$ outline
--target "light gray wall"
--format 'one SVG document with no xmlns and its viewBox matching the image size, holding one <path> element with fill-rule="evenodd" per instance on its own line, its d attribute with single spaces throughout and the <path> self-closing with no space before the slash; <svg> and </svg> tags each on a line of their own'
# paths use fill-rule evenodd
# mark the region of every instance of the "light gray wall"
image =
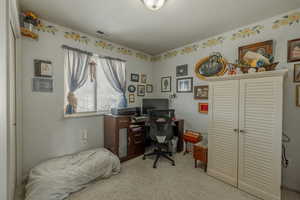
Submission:
<svg viewBox="0 0 300 200">
<path fill-rule="evenodd" d="M 221 52 L 224 57 L 230 62 L 234 62 L 238 57 L 238 47 L 249 44 L 269 40 L 274 40 L 274 52 L 275 60 L 280 62 L 279 68 L 285 68 L 289 69 L 288 77 L 285 82 L 284 91 L 284 130 L 292 140 L 288 145 L 287 156 L 290 161 L 288 169 L 283 169 L 283 184 L 293 189 L 300 190 L 300 158 L 299 154 L 300 150 L 300 119 L 300 108 L 296 107 L 295 98 L 295 84 L 293 81 L 293 75 L 294 63 L 287 63 L 287 41 L 292 39 L 299 38 L 300 24 L 287 25 L 277 29 L 272 29 L 273 22 L 285 15 L 281 15 L 273 18 L 269 19 L 247 26 L 251 28 L 257 25 L 263 25 L 264 27 L 261 33 L 247 37 L 235 40 L 231 40 L 231 35 L 246 27 L 244 27 L 219 35 L 225 37 L 224 42 L 216 46 L 203 48 L 202 44 L 208 40 L 205 40 L 194 43 L 196 44 L 200 44 L 200 48 L 196 51 L 186 54 L 181 54 L 181 48 L 177 49 L 178 53 L 175 57 L 163 59 L 161 61 L 154 63 L 154 82 L 157 88 L 156 92 L 160 90 L 160 77 L 172 75 L 172 87 L 174 92 L 176 92 L 176 75 L 175 73 L 177 65 L 188 64 L 189 76 L 194 77 L 194 85 L 207 85 L 207 82 L 199 79 L 195 76 L 194 67 L 198 60 L 209 55 L 213 52 Z M 197 103 L 206 101 L 193 100 L 193 93 L 183 94 L 178 93 L 173 105 L 176 110 L 176 115 L 181 118 L 185 119 L 186 128 L 190 128 L 202 132 L 206 133 L 207 131 L 208 116 L 204 114 L 200 114 L 198 111 Z M 157 95 L 164 96 L 168 96 L 170 93 L 157 93 Z"/>
<path fill-rule="evenodd" d="M 63 44 L 104 55 L 121 58 L 127 60 L 126 68 L 128 80 L 131 72 L 148 74 L 148 83 L 152 83 L 152 63 L 149 61 L 145 61 L 136 57 L 135 53 L 131 56 L 123 55 L 115 51 L 105 50 L 100 47 L 95 47 L 94 42 L 95 38 L 90 37 L 91 40 L 88 45 L 65 38 L 64 31 L 72 31 L 67 28 L 55 25 L 59 31 L 54 35 L 46 32 L 39 32 L 39 40 L 37 41 L 22 37 L 22 79 L 23 86 L 22 90 L 23 114 L 23 174 L 25 175 L 29 169 L 44 160 L 58 156 L 72 153 L 91 148 L 103 147 L 103 116 L 69 119 L 63 119 L 64 99 L 64 54 L 61 46 Z M 34 72 L 34 68 L 33 63 L 34 59 L 44 59 L 53 62 L 54 80 L 54 93 L 36 93 L 32 92 L 32 80 Z M 81 130 L 85 128 L 88 132 L 88 144 L 84 145 L 81 141 Z M 135 104 L 129 106 L 139 105 L 141 98 L 137 98 Z"/>
</svg>

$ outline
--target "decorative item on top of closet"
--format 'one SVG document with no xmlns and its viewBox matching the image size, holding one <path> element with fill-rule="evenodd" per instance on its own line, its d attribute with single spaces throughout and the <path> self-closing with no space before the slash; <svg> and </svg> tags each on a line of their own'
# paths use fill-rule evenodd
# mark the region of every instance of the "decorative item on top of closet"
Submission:
<svg viewBox="0 0 300 200">
<path fill-rule="evenodd" d="M 281 163 L 282 131 L 283 80 L 287 70 L 280 70 L 266 72 L 209 78 L 209 106 L 208 149 L 208 174 L 226 182 L 256 196 L 266 200 L 280 200 L 281 192 Z"/>
</svg>

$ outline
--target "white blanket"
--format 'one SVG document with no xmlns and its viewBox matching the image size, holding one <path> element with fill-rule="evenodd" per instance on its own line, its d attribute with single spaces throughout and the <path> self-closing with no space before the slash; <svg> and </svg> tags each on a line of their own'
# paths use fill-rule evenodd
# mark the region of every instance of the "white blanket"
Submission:
<svg viewBox="0 0 300 200">
<path fill-rule="evenodd" d="M 106 149 L 102 148 L 83 152 L 73 155 L 66 156 L 46 161 L 33 168 L 30 172 L 28 183 L 26 186 L 26 200 L 61 200 L 67 197 L 72 193 L 77 191 L 87 186 L 87 184 L 96 179 L 101 178 L 107 178 L 120 172 L 120 161 L 118 157 Z"/>
</svg>

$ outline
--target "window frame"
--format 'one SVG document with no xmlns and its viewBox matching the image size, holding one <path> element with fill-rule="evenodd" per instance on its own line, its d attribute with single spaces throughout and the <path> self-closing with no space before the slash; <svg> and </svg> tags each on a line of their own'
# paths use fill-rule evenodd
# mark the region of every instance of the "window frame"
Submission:
<svg viewBox="0 0 300 200">
<path fill-rule="evenodd" d="M 71 114 L 66 114 L 65 112 L 65 108 L 63 109 L 64 113 L 63 117 L 66 119 L 73 118 L 91 117 L 98 116 L 103 116 L 111 113 L 111 110 L 103 110 L 99 111 L 97 110 L 98 106 L 98 89 L 97 74 L 96 76 L 95 85 L 94 89 L 95 99 L 95 111 L 78 112 Z M 67 95 L 68 87 L 66 83 L 66 76 L 64 76 L 65 80 L 64 81 L 64 86 L 65 90 L 64 95 L 66 95 Z M 66 96 L 64 98 L 64 108 L 66 105 Z M 65 71 L 65 68 L 64 69 Z M 126 81 L 127 83 L 127 80 Z"/>
</svg>

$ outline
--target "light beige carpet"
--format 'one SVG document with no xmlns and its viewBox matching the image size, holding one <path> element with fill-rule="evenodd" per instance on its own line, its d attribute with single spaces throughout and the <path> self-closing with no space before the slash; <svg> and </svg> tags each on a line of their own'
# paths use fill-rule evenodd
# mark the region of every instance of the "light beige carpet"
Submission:
<svg viewBox="0 0 300 200">
<path fill-rule="evenodd" d="M 207 175 L 201 168 L 194 169 L 194 162 L 191 155 L 184 156 L 180 154 L 175 155 L 176 166 L 173 166 L 164 159 L 161 159 L 158 164 L 158 168 L 153 170 L 152 166 L 153 160 L 149 159 L 144 160 L 140 157 L 126 162 L 122 164 L 122 170 L 120 174 L 105 180 L 102 180 L 91 185 L 86 189 L 72 195 L 68 200 L 221 200 L 252 200 L 256 198 Z"/>
<path fill-rule="evenodd" d="M 68 200 L 252 200 L 256 198 L 213 178 L 208 176 L 200 169 L 195 169 L 191 155 L 182 156 L 182 154 L 177 154 L 175 158 L 176 162 L 176 166 L 174 167 L 166 161 L 164 160 L 159 161 L 157 170 L 152 168 L 153 160 L 148 159 L 144 161 L 141 157 L 126 162 L 122 164 L 122 172 L 118 175 L 112 177 L 108 179 L 99 181 L 91 185 L 84 190 L 73 194 Z M 282 190 L 282 200 L 300 200 L 300 194 L 298 193 L 287 190 Z M 18 188 L 16 195 L 16 200 L 23 200 L 24 196 L 22 188 Z"/>
</svg>

